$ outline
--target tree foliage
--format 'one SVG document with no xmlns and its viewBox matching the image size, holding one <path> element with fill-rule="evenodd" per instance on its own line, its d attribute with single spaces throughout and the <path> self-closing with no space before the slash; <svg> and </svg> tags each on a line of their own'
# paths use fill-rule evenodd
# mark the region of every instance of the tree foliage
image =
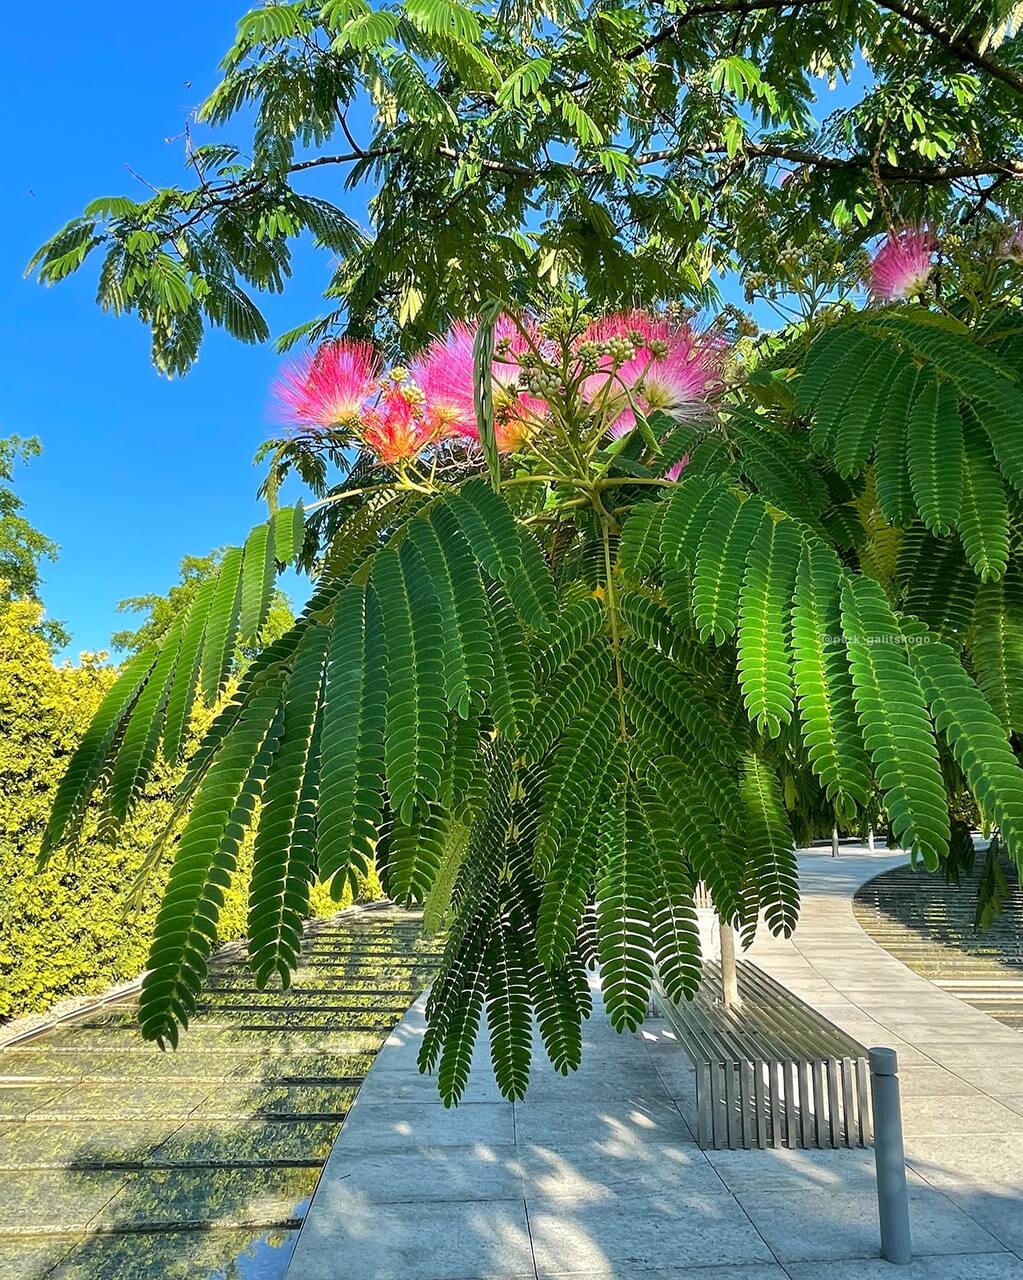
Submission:
<svg viewBox="0 0 1023 1280">
<path fill-rule="evenodd" d="M 131 894 L 153 842 L 170 817 L 174 788 L 181 771 L 157 766 L 138 795 L 130 817 L 112 840 L 105 835 L 98 810 L 88 812 L 81 850 L 75 858 L 57 857 L 41 875 L 34 870 L 35 856 L 59 779 L 96 709 L 117 676 L 101 656 L 89 655 L 78 665 L 54 665 L 48 643 L 39 631 L 40 606 L 31 601 L 0 603 L 0 718 L 5 726 L 0 757 L 0 782 L 5 800 L 0 808 L 0 872 L 5 886 L 0 903 L 0 1021 L 49 1008 L 55 1001 L 98 991 L 136 976 L 145 967 L 152 925 L 169 870 L 166 859 L 154 867 L 140 893 Z M 225 941 L 245 935 L 247 908 L 245 886 L 240 882 L 226 893 L 218 937 Z M 316 884 L 304 914 L 321 914 L 337 909 L 333 898 Z M 246 874 L 252 864 L 251 840 L 242 857 Z M 374 892 L 363 883 L 359 893 Z"/>
<path fill-rule="evenodd" d="M 450 1102 L 461 1096 L 484 1017 L 499 1087 L 513 1099 L 527 1088 L 533 1022 L 557 1070 L 577 1067 L 590 997 L 584 969 L 599 961 L 612 1023 L 636 1027 L 655 974 L 677 1000 L 700 981 L 693 898 L 699 884 L 747 941 L 761 925 L 788 934 L 800 908 L 793 842 L 881 815 L 915 861 L 955 870 L 971 805 L 1018 861 L 1023 717 L 1020 536 L 1023 490 L 1020 195 L 1023 64 L 1015 11 L 902 0 L 729 0 L 683 6 L 463 5 L 457 0 L 413 0 L 372 9 L 361 0 L 295 1 L 249 12 L 202 116 L 217 127 L 242 114 L 255 120 L 251 148 L 207 144 L 189 152 L 197 186 L 97 201 L 39 251 L 33 267 L 50 283 L 100 256 L 100 305 L 137 314 L 153 331 L 155 364 L 170 374 L 188 369 L 209 322 L 253 342 L 268 332 L 248 292 L 285 288 L 293 239 L 307 232 L 334 257 L 329 313 L 283 337 L 317 349 L 288 373 L 294 431 L 266 447 L 271 508 L 285 474 L 298 473 L 317 499 L 309 511 L 280 510 L 224 556 L 181 614 L 129 663 L 98 711 L 56 795 L 42 857 L 77 841 L 92 796 L 119 822 L 160 756 L 178 761 L 192 700 L 222 693 L 268 613 L 276 565 L 311 569 L 316 586 L 295 625 L 257 653 L 190 758 L 173 807 L 177 842 L 140 1007 L 145 1035 L 172 1044 L 194 1009 L 245 831 L 256 831 L 249 913 L 258 979 L 286 978 L 311 877 L 342 888 L 376 865 L 389 895 L 448 925 L 445 967 L 431 993 L 421 1060 Z M 726 269 L 786 319 L 771 335 L 728 306 L 702 336 L 685 324 Z M 367 232 L 313 185 L 316 173 L 374 186 Z M 835 111 L 827 86 L 852 77 L 858 57 L 873 68 L 868 86 Z M 373 334 L 412 364 L 384 376 L 362 339 Z M 857 305 L 869 241 L 889 236 L 870 273 L 876 306 Z"/>
<path fill-rule="evenodd" d="M 44 560 L 55 561 L 58 551 L 57 544 L 34 527 L 23 514 L 24 504 L 13 488 L 14 469 L 19 462 L 28 462 L 40 455 L 42 450 L 38 439 L 12 436 L 0 441 L 0 597 L 4 600 L 26 600 L 40 603 L 41 576 L 40 563 Z M 61 622 L 40 616 L 36 625 L 43 636 L 51 643 L 59 647 L 68 643 L 70 637 Z"/>
<path fill-rule="evenodd" d="M 286 287 L 295 238 L 310 235 L 333 262 L 325 314 L 298 327 L 284 341 L 398 326 L 406 350 L 454 319 L 475 315 L 494 295 L 539 302 L 536 294 L 574 280 L 600 305 L 631 305 L 665 298 L 704 303 L 714 295 L 714 271 L 738 266 L 750 295 L 783 293 L 795 275 L 809 280 L 818 301 L 859 278 L 859 245 L 894 223 L 926 221 L 952 227 L 968 242 L 990 242 L 997 214 L 1021 212 L 1023 65 L 1017 13 L 1003 4 L 926 0 L 708 0 L 669 6 L 644 0 L 466 5 L 459 0 L 409 0 L 372 7 L 364 0 L 274 1 L 243 16 L 217 85 L 198 113 L 216 140 L 188 146 L 189 185 L 97 199 L 42 247 L 31 264 L 46 284 L 64 279 L 92 257 L 100 259 L 99 302 L 110 311 L 136 314 L 152 331 L 154 361 L 169 375 L 188 369 L 210 324 L 249 342 L 264 341 L 269 331 L 252 295 Z M 363 183 L 371 188 L 370 228 L 359 228 L 345 211 L 342 193 Z M 251 123 L 251 140 L 222 141 L 221 129 Z"/>
<path fill-rule="evenodd" d="M 914 303 L 849 314 L 779 347 L 687 417 L 652 411 L 658 361 L 700 355 L 678 334 L 673 357 L 631 317 L 602 345 L 577 307 L 552 314 L 513 357 L 522 370 L 518 400 L 481 399 L 480 437 L 496 440 L 495 419 L 544 386 L 545 405 L 514 455 L 498 454 L 495 475 L 481 446 L 409 444 L 410 456 L 385 468 L 362 452 L 358 485 L 331 494 L 319 578 L 308 605 L 290 630 L 258 655 L 194 752 L 175 804 L 184 819 L 156 928 L 140 1014 L 145 1035 L 173 1044 L 194 1009 L 245 830 L 256 830 L 250 922 L 256 975 L 287 978 L 313 875 L 343 887 L 375 863 L 388 894 L 449 920 L 446 967 L 432 991 L 422 1057 L 449 1101 L 461 1096 L 479 1023 L 487 1016 L 497 1081 L 510 1098 L 526 1089 L 532 1017 L 558 1069 L 578 1066 L 588 962 L 600 961 L 609 1016 L 619 1029 L 640 1024 L 655 972 L 676 999 L 692 993 L 700 977 L 693 892 L 702 882 L 721 916 L 749 939 L 759 924 L 787 935 L 800 907 L 793 842 L 884 811 L 895 839 L 931 869 L 950 857 L 950 808 L 966 793 L 1019 859 L 1023 777 L 1013 746 L 1017 697 L 1014 557 L 977 556 L 1018 522 L 1023 481 L 1013 425 L 1023 409 L 1016 362 L 1005 354 L 1019 315 L 1007 312 L 980 331 Z M 44 853 L 76 839 L 87 800 L 98 789 L 116 821 L 167 742 L 168 700 L 226 680 L 225 659 L 263 618 L 273 585 L 265 564 L 291 562 L 306 543 L 304 514 L 280 511 L 222 559 L 213 587 L 124 670 L 67 770 L 43 844 Z M 967 424 L 989 499 L 968 513 L 938 464 Z M 887 515 L 889 431 L 901 430 L 910 483 L 895 521 Z M 631 399 L 614 404 L 592 382 L 621 382 L 645 342 L 651 355 Z M 909 370 L 914 384 L 887 414 L 874 413 L 878 382 L 897 386 Z M 686 453 L 669 479 L 663 472 L 683 438 Z M 608 417 L 629 428 L 609 443 Z"/>
</svg>

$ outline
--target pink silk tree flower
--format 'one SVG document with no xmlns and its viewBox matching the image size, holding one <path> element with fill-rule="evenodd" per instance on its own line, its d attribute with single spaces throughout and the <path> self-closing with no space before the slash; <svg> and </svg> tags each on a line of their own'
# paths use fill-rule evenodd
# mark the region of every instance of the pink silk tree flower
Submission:
<svg viewBox="0 0 1023 1280">
<path fill-rule="evenodd" d="M 371 343 L 342 339 L 323 344 L 315 353 L 306 354 L 282 370 L 274 385 L 272 394 L 281 419 L 292 426 L 325 429 L 357 426 L 380 369 L 380 363 Z"/>
<path fill-rule="evenodd" d="M 701 416 L 720 381 L 721 345 L 697 337 L 688 326 L 674 325 L 667 317 L 632 311 L 599 321 L 584 336 L 584 340 L 600 342 L 615 341 L 631 343 L 635 351 L 615 369 L 609 357 L 605 357 L 602 370 L 584 382 L 583 395 L 600 410 L 607 409 L 612 419 L 608 432 L 617 439 L 633 428 L 636 419 L 628 398 L 646 414 L 659 410 L 681 421 Z"/>
<path fill-rule="evenodd" d="M 684 469 L 688 466 L 690 459 L 689 453 L 684 455 L 664 472 L 664 478 L 673 482 L 678 480 Z"/>
<path fill-rule="evenodd" d="M 920 228 L 906 228 L 896 233 L 890 233 L 870 263 L 869 286 L 875 298 L 881 301 L 893 301 L 907 299 L 918 295 L 923 289 L 931 272 L 931 258 L 936 248 L 934 236 Z"/>
<path fill-rule="evenodd" d="M 384 391 L 379 405 L 364 414 L 361 431 L 362 440 L 382 464 L 390 465 L 413 458 L 436 438 L 433 429 L 423 416 L 417 399 L 410 399 L 401 385 L 394 385 Z"/>
<path fill-rule="evenodd" d="M 435 339 L 409 368 L 409 377 L 422 393 L 424 418 L 433 426 L 439 438 L 454 436 L 476 438 L 473 347 L 475 331 L 464 323 L 459 323 L 444 337 Z"/>
<path fill-rule="evenodd" d="M 473 351 L 477 327 L 458 321 L 445 337 L 434 340 L 410 369 L 410 377 L 423 394 L 423 415 L 439 439 L 454 437 L 478 440 L 475 405 L 475 380 Z M 507 348 L 503 355 L 495 358 L 492 369 L 495 397 L 495 432 L 500 450 L 511 451 L 519 447 L 528 432 L 530 416 L 541 416 L 546 409 L 545 402 L 518 392 L 519 368 L 516 357 L 528 348 L 528 341 L 511 319 L 501 318 L 495 329 L 495 338 Z"/>
</svg>

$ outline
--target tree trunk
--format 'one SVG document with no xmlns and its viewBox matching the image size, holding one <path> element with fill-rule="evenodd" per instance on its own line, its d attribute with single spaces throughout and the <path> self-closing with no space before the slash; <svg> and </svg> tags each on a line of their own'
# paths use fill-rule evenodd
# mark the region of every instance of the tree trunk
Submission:
<svg viewBox="0 0 1023 1280">
<path fill-rule="evenodd" d="M 741 1004 L 738 989 L 734 934 L 732 926 L 719 919 L 720 959 L 723 1004 L 726 1010 L 734 1010 L 739 1008 Z"/>
<path fill-rule="evenodd" d="M 839 858 L 839 833 L 837 825 L 833 827 L 832 836 L 832 858 Z"/>
</svg>

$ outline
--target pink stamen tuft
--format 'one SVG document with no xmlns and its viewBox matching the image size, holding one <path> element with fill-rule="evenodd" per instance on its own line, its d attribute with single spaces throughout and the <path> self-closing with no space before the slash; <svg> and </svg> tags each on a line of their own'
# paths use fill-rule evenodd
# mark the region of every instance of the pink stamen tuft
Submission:
<svg viewBox="0 0 1023 1280">
<path fill-rule="evenodd" d="M 869 287 L 875 298 L 881 301 L 893 301 L 911 298 L 921 293 L 927 282 L 931 269 L 931 259 L 936 247 L 933 235 L 919 228 L 907 228 L 895 233 L 891 233 L 876 254 L 870 266 Z"/>
<path fill-rule="evenodd" d="M 630 312 L 605 318 L 593 324 L 584 336 L 584 341 L 605 342 L 614 338 L 630 340 L 630 335 L 639 335 L 635 355 L 614 370 L 609 360 L 605 358 L 604 367 L 584 382 L 583 393 L 597 411 L 608 415 L 611 438 L 619 438 L 633 428 L 636 419 L 628 397 L 646 414 L 659 410 L 677 419 L 684 420 L 700 416 L 720 383 L 721 344 L 699 338 L 686 326 L 675 326 L 667 317 L 639 312 Z M 661 354 L 653 355 L 650 343 L 656 343 Z"/>
<path fill-rule="evenodd" d="M 381 368 L 371 343 L 342 339 L 324 344 L 314 353 L 304 355 L 282 370 L 274 385 L 272 393 L 280 418 L 291 427 L 327 429 L 356 426 Z"/>
</svg>

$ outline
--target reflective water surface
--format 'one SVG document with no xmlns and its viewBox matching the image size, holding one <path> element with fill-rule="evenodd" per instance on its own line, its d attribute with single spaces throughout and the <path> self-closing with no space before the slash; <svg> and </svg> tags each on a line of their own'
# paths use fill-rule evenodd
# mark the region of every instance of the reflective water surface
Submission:
<svg viewBox="0 0 1023 1280">
<path fill-rule="evenodd" d="M 291 990 L 259 992 L 240 955 L 215 966 L 208 998 L 175 1053 L 164 1053 L 140 1039 L 131 1000 L 109 1007 L 0 1052 L 0 1280 L 281 1280 L 323 1163 L 377 1049 L 433 973 L 438 948 L 420 937 L 417 917 L 391 909 L 368 909 L 309 926 L 301 966 Z"/>
</svg>

